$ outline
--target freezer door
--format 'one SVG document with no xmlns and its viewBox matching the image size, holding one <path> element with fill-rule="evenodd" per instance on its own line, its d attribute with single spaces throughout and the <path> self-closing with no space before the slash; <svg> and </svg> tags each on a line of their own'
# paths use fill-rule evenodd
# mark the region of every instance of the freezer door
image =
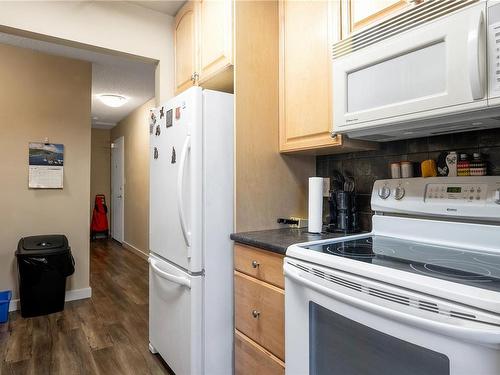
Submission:
<svg viewBox="0 0 500 375">
<path fill-rule="evenodd" d="M 202 373 L 202 301 L 202 276 L 191 276 L 183 271 L 159 258 L 151 255 L 149 261 L 150 265 L 149 276 L 149 337 L 151 346 L 157 351 L 177 375 L 198 374 Z"/>
<path fill-rule="evenodd" d="M 150 251 L 191 272 L 199 272 L 203 270 L 201 245 L 202 199 L 202 131 L 201 104 L 202 92 L 200 88 L 193 87 L 159 107 L 159 134 L 155 133 L 152 137 L 157 148 L 157 158 L 151 159 L 150 172 Z"/>
</svg>

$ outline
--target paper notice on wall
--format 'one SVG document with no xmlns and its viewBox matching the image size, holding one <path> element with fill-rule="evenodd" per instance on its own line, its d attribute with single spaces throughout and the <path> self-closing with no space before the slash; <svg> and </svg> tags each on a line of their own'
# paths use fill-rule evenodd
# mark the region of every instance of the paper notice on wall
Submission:
<svg viewBox="0 0 500 375">
<path fill-rule="evenodd" d="M 64 158 L 64 144 L 36 143 L 29 143 L 29 188 L 56 189 L 63 189 Z"/>
</svg>

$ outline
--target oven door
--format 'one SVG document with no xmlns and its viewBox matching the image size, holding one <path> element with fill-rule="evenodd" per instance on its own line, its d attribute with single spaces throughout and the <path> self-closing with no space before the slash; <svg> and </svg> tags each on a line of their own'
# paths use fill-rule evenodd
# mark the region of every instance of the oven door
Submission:
<svg viewBox="0 0 500 375">
<path fill-rule="evenodd" d="M 459 112 L 479 109 L 487 106 L 486 83 L 486 5 L 482 2 L 476 5 L 409 30 L 398 35 L 337 58 L 333 59 L 333 74 L 335 81 L 333 88 L 333 99 L 334 117 L 333 132 L 346 133 L 393 124 L 403 128 L 402 123 Z M 386 128 L 385 132 L 393 131 Z"/>
<path fill-rule="evenodd" d="M 471 375 L 487 375 L 500 374 L 500 327 L 467 320 L 472 314 L 457 318 L 446 316 L 431 303 L 429 296 L 422 295 L 422 300 L 416 293 L 372 281 L 286 257 L 284 266 L 285 274 L 285 358 L 287 374 L 392 375 Z"/>
</svg>

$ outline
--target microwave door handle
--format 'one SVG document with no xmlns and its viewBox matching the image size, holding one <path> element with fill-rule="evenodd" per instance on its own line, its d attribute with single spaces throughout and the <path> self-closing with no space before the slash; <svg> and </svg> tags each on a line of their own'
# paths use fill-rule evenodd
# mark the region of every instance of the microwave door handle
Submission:
<svg viewBox="0 0 500 375">
<path fill-rule="evenodd" d="M 157 266 L 156 261 L 150 258 L 149 257 L 148 261 L 154 273 L 156 274 L 160 277 L 164 279 L 188 288 L 189 288 L 190 290 L 191 286 L 190 280 L 186 278 L 173 275 L 164 271 Z"/>
<path fill-rule="evenodd" d="M 185 243 L 188 248 L 188 258 L 190 258 L 190 233 L 187 228 L 186 219 L 185 221 L 184 204 L 183 183 L 185 170 L 185 166 L 188 153 L 191 147 L 190 136 L 187 136 L 182 149 L 177 179 L 177 202 L 180 224 Z"/>
<path fill-rule="evenodd" d="M 433 332 L 474 342 L 493 346 L 497 347 L 500 346 L 500 328 L 485 325 L 485 329 L 472 328 L 449 324 L 408 314 L 382 306 L 377 305 L 342 293 L 305 278 L 300 275 L 300 270 L 286 263 L 285 262 L 284 267 L 285 277 L 293 280 L 324 295 L 364 311 L 366 311 L 390 320 L 397 321 L 407 325 L 419 327 Z"/>
<path fill-rule="evenodd" d="M 478 19 L 475 19 L 468 33 L 468 43 L 467 47 L 468 51 L 468 72 L 471 91 L 473 99 L 476 100 L 484 98 L 483 76 L 484 54 L 484 34 L 483 36 L 484 21 L 483 12 L 481 11 Z"/>
</svg>

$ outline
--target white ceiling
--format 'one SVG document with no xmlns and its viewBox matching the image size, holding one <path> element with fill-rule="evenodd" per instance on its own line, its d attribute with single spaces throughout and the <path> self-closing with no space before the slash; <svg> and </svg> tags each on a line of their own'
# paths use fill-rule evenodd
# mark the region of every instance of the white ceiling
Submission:
<svg viewBox="0 0 500 375">
<path fill-rule="evenodd" d="M 156 63 L 140 61 L 136 58 L 111 55 L 32 39 L 8 34 L 0 33 L 0 43 L 17 46 L 51 54 L 92 62 L 92 127 L 109 129 L 135 109 L 154 97 L 155 91 L 155 73 Z M 129 98 L 128 102 L 121 107 L 117 108 L 106 107 L 96 96 L 103 93 L 119 94 Z"/>
<path fill-rule="evenodd" d="M 170 15 L 175 16 L 178 11 L 186 1 L 185 0 L 181 1 L 174 0 L 164 1 L 158 1 L 153 0 L 149 1 L 129 1 L 135 4 L 152 10 Z"/>
</svg>

